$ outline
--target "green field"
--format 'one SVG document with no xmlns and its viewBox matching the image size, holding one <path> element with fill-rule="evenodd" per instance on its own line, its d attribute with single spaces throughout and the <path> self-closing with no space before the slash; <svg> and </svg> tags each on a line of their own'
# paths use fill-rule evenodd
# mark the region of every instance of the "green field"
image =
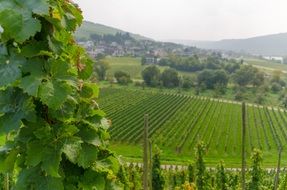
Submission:
<svg viewBox="0 0 287 190">
<path fill-rule="evenodd" d="M 141 63 L 141 58 L 127 57 L 107 57 L 105 60 L 109 63 L 110 67 L 110 68 L 108 71 L 108 75 L 112 75 L 117 71 L 124 71 L 130 74 L 131 78 L 134 79 L 138 80 L 142 80 L 142 76 L 141 74 L 145 67 L 146 69 L 147 65 L 143 66 Z M 185 72 L 178 72 L 182 75 L 191 75 L 191 73 Z M 163 66 L 159 66 L 159 69 L 162 71 L 168 67 Z"/>
<path fill-rule="evenodd" d="M 111 119 L 112 125 L 110 132 L 112 139 L 112 149 L 118 153 L 135 160 L 140 159 L 142 155 L 141 143 L 144 123 L 143 118 L 144 114 L 149 114 L 149 135 L 152 140 L 152 143 L 158 145 L 163 151 L 163 160 L 171 162 L 185 162 L 193 159 L 194 152 L 194 148 L 197 142 L 201 140 L 207 144 L 208 150 L 206 161 L 211 165 L 217 163 L 222 159 L 228 164 L 232 166 L 239 166 L 241 157 L 241 115 L 241 105 L 237 103 L 227 103 L 220 100 L 189 96 L 154 92 L 150 92 L 146 90 L 129 90 L 114 88 L 103 88 L 101 92 L 100 104 L 105 112 L 108 113 L 107 118 Z M 247 106 L 247 134 L 246 139 L 247 153 L 248 157 L 253 148 L 261 149 L 264 153 L 264 161 L 265 166 L 275 166 L 277 161 L 277 153 L 278 147 L 283 146 L 287 143 L 287 113 L 264 107 L 260 108 L 256 106 Z M 283 159 L 283 162 L 286 166 L 287 160 Z M 285 149 L 283 155 L 285 155 Z"/>
<path fill-rule="evenodd" d="M 140 58 L 126 57 L 107 57 L 105 60 L 109 63 L 110 67 L 107 74 L 110 75 L 115 75 L 113 74 L 117 71 L 124 71 L 130 74 L 131 78 L 136 79 L 141 79 L 141 73 L 144 67 L 141 64 L 141 60 Z"/>
<path fill-rule="evenodd" d="M 259 59 L 246 58 L 245 60 L 244 58 L 245 63 L 256 66 L 263 69 L 271 71 L 274 70 L 279 70 L 285 72 L 287 72 L 287 66 L 286 64 L 282 64 L 272 61 L 265 60 Z"/>
</svg>

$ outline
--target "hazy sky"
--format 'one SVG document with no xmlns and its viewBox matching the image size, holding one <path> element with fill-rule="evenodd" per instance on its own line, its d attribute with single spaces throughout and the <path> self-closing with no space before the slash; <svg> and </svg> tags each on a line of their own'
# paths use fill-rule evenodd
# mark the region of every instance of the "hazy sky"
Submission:
<svg viewBox="0 0 287 190">
<path fill-rule="evenodd" d="M 214 40 L 236 38 L 244 38 L 261 35 L 285 32 L 287 32 L 287 0 L 73 0 L 78 3 L 82 10 L 86 20 L 111 26 L 130 32 L 140 34 L 157 40 L 176 39 L 209 40 Z"/>
</svg>

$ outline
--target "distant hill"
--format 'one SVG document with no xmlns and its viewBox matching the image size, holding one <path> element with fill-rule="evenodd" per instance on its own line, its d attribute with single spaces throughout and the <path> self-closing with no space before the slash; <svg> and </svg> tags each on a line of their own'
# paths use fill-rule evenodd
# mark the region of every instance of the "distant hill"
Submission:
<svg viewBox="0 0 287 190">
<path fill-rule="evenodd" d="M 101 24 L 97 24 L 92 22 L 86 21 L 84 21 L 80 28 L 76 31 L 75 36 L 78 40 L 83 39 L 89 40 L 91 34 L 105 35 L 109 34 L 114 35 L 117 33 L 128 33 L 122 30 L 107 26 Z M 131 37 L 132 37 L 137 40 L 153 40 L 137 34 L 134 34 L 130 33 Z"/>
<path fill-rule="evenodd" d="M 287 54 L 287 33 L 279 33 L 281 34 L 276 34 L 263 36 L 255 37 L 244 39 L 230 39 L 218 41 L 203 41 L 181 40 L 171 40 L 172 42 L 179 43 L 187 45 L 195 46 L 199 48 L 210 49 L 223 50 L 239 52 L 248 53 L 257 55 L 270 56 L 286 56 Z"/>
</svg>

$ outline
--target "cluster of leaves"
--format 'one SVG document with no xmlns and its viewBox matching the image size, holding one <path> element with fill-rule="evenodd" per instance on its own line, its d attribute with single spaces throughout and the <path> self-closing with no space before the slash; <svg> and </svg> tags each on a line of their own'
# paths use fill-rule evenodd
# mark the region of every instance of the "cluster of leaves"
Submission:
<svg viewBox="0 0 287 190">
<path fill-rule="evenodd" d="M 81 23 L 83 18 L 78 7 L 70 1 L 64 0 L 0 0 L 0 78 L 0 134 L 9 135 L 9 139 L 0 150 L 0 171 L 12 173 L 16 176 L 16 182 L 15 189 L 51 189 L 56 190 L 65 188 L 70 189 L 113 189 L 114 172 L 117 161 L 113 154 L 106 147 L 109 136 L 107 132 L 108 121 L 104 119 L 104 114 L 98 107 L 96 101 L 98 94 L 98 86 L 89 80 L 93 71 L 92 62 L 86 55 L 85 51 L 75 43 L 72 34 Z"/>
<path fill-rule="evenodd" d="M 153 65 L 153 66 L 146 67 L 142 72 L 142 76 L 144 81 L 147 86 L 155 87 L 157 86 L 161 86 L 165 87 L 170 88 L 178 87 L 180 85 L 181 81 L 181 79 L 177 71 L 173 69 L 170 68 L 166 69 L 161 73 L 159 68 L 157 66 Z"/>
<path fill-rule="evenodd" d="M 157 150 L 153 157 L 152 168 L 152 189 L 157 190 L 163 190 L 164 188 L 165 182 L 162 171 L 160 161 L 160 152 L 161 151 Z"/>
<path fill-rule="evenodd" d="M 159 61 L 159 65 L 164 66 L 168 66 L 172 68 L 174 68 L 180 71 L 194 72 L 201 71 L 207 69 L 212 70 L 216 70 L 220 69 L 224 70 L 229 73 L 233 73 L 240 68 L 240 66 L 241 62 L 233 59 L 228 59 L 222 58 L 221 54 L 217 53 L 212 53 L 212 54 L 204 56 L 200 55 L 201 56 L 197 55 L 196 54 L 190 57 L 171 55 L 167 58 L 162 59 Z"/>
</svg>

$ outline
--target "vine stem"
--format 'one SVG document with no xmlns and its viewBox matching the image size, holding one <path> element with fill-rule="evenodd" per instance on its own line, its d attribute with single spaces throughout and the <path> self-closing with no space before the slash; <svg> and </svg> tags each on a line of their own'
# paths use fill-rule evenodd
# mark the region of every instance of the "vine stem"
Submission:
<svg viewBox="0 0 287 190">
<path fill-rule="evenodd" d="M 5 177 L 4 181 L 5 179 L 4 187 L 5 185 L 4 189 L 6 190 L 9 190 L 10 188 L 9 184 L 10 186 L 9 181 L 9 173 L 6 173 Z M 6 137 L 5 141 L 6 139 L 6 143 L 9 139 L 9 134 L 7 134 Z"/>
</svg>

